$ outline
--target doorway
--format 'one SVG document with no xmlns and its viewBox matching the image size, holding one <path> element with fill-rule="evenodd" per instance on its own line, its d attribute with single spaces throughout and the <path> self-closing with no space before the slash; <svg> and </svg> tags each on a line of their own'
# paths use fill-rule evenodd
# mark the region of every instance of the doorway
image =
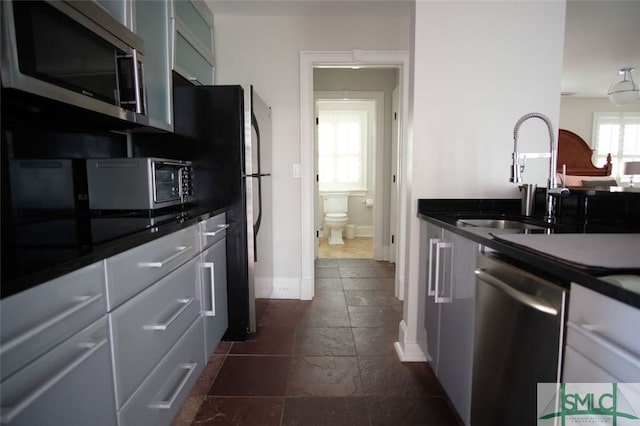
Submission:
<svg viewBox="0 0 640 426">
<path fill-rule="evenodd" d="M 314 91 L 316 124 L 315 141 L 315 166 L 317 171 L 316 216 L 316 228 L 319 236 L 316 241 L 316 258 L 355 258 L 374 259 L 374 246 L 383 244 L 376 229 L 382 227 L 382 214 L 375 204 L 378 179 L 382 179 L 383 171 L 378 164 L 379 159 L 384 160 L 385 114 L 384 91 L 369 92 L 359 91 L 318 91 Z M 381 70 L 369 70 L 363 74 L 357 70 L 335 69 L 314 70 L 314 88 L 332 88 L 332 81 L 345 87 L 349 86 L 348 80 L 361 81 L 368 75 L 385 77 Z M 335 241 L 335 233 L 325 220 L 327 213 L 344 215 L 344 226 L 339 226 L 338 233 L 342 237 Z M 342 200 L 344 212 L 327 207 L 325 200 Z M 389 87 L 393 86 L 394 78 L 387 78 Z M 394 72 L 385 72 L 387 77 L 393 77 Z"/>
<path fill-rule="evenodd" d="M 389 151 L 389 155 L 378 155 L 377 160 L 379 164 L 385 156 L 390 163 L 394 152 L 398 153 L 396 164 L 385 174 L 387 187 L 395 186 L 398 193 L 394 198 L 389 194 L 390 188 L 385 195 L 382 190 L 376 191 L 376 198 L 373 205 L 388 206 L 387 229 L 391 228 L 391 217 L 398 218 L 398 224 L 394 226 L 394 232 L 388 231 L 387 238 L 393 241 L 394 247 L 379 253 L 374 252 L 374 257 L 386 260 L 395 257 L 396 261 L 395 294 L 401 300 L 404 293 L 404 246 L 398 243 L 404 240 L 402 235 L 404 227 L 407 195 L 402 185 L 404 171 L 403 146 L 407 133 L 406 120 L 402 112 L 408 109 L 408 96 L 409 56 L 408 52 L 380 52 L 355 50 L 351 52 L 301 52 L 301 140 L 302 168 L 310 172 L 302 174 L 302 235 L 302 270 L 301 299 L 312 299 L 314 292 L 314 265 L 319 231 L 317 227 L 318 219 L 318 180 L 315 159 L 314 131 L 315 127 L 314 106 L 314 71 L 318 69 L 352 69 L 356 67 L 372 69 L 392 69 L 396 76 L 399 96 L 388 95 L 389 103 L 394 99 L 398 99 L 398 105 L 395 117 L 398 121 L 396 128 L 401 136 L 397 138 L 397 150 Z M 374 227 L 374 233 L 382 232 L 382 226 Z M 390 206 L 391 198 L 397 199 L 396 206 Z M 381 212 L 375 217 L 381 222 L 383 216 Z M 384 187 L 382 179 L 379 179 L 380 186 Z M 365 90 L 361 87 L 351 89 Z M 391 210 L 396 210 L 392 216 Z M 392 250 L 394 255 L 390 256 Z M 382 170 L 382 166 L 377 167 Z"/>
</svg>

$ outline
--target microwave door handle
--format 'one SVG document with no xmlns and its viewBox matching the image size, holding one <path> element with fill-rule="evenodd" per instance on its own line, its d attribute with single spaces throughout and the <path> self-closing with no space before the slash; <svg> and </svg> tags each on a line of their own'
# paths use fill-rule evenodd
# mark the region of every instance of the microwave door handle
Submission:
<svg viewBox="0 0 640 426">
<path fill-rule="evenodd" d="M 140 94 L 140 78 L 139 71 L 142 71 L 142 69 L 138 70 L 138 65 L 137 50 L 132 48 L 132 61 L 133 73 L 134 93 L 136 108 L 136 113 L 140 114 L 144 113 L 143 112 L 142 104 Z"/>
</svg>

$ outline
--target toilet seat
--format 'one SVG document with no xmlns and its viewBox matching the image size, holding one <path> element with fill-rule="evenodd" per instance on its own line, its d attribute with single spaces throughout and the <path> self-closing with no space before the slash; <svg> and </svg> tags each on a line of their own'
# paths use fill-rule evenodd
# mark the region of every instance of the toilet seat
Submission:
<svg viewBox="0 0 640 426">
<path fill-rule="evenodd" d="M 327 213 L 326 215 L 326 219 L 331 220 L 340 220 L 347 219 L 347 214 L 345 213 Z"/>
</svg>

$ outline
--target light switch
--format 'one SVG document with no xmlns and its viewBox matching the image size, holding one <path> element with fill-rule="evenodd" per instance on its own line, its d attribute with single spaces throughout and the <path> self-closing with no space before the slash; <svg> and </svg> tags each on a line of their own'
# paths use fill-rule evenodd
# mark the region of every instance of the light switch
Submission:
<svg viewBox="0 0 640 426">
<path fill-rule="evenodd" d="M 299 164 L 294 164 L 293 167 L 293 177 L 296 178 L 300 178 L 301 176 L 301 165 Z"/>
</svg>

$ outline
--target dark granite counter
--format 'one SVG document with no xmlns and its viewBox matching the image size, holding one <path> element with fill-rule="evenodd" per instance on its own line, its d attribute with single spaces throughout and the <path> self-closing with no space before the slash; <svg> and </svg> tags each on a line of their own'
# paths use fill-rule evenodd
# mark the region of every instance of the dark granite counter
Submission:
<svg viewBox="0 0 640 426">
<path fill-rule="evenodd" d="M 155 239 L 190 226 L 224 211 L 207 206 L 192 205 L 185 208 L 166 209 L 156 212 L 116 212 L 86 216 L 48 212 L 44 213 L 24 212 L 17 214 L 13 226 L 4 230 L 2 250 L 2 284 L 0 296 L 4 298 L 20 292 Z"/>
<path fill-rule="evenodd" d="M 568 288 L 571 282 L 575 282 L 632 306 L 640 308 L 640 289 L 627 288 L 605 281 L 601 277 L 621 274 L 640 275 L 640 255 L 637 268 L 615 269 L 582 266 L 553 257 L 525 247 L 507 242 L 496 237 L 502 232 L 509 233 L 514 231 L 478 227 L 458 226 L 458 220 L 462 217 L 500 217 L 506 219 L 528 220 L 533 224 L 540 222 L 540 219 L 519 216 L 520 200 L 478 200 L 427 199 L 419 200 L 417 217 L 474 241 L 497 252 L 508 261 L 520 267 L 558 283 Z M 610 232 L 628 233 L 629 229 L 623 226 L 598 229 L 598 226 L 585 228 L 584 224 L 568 221 L 568 223 L 559 223 L 548 229 L 530 229 L 527 233 L 543 233 L 564 234 Z"/>
</svg>

